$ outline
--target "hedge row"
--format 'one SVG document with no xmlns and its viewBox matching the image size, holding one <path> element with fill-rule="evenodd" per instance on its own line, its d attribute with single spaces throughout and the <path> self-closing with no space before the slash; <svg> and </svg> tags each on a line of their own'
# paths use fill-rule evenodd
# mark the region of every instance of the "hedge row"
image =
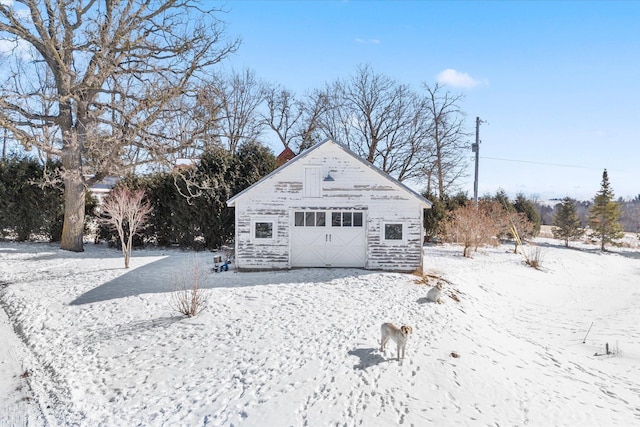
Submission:
<svg viewBox="0 0 640 427">
<path fill-rule="evenodd" d="M 130 176 L 120 181 L 119 185 L 132 189 L 144 189 L 153 209 L 144 229 L 139 234 L 135 246 L 150 244 L 162 246 L 176 246 L 198 250 L 207 249 L 217 249 L 232 239 L 234 234 L 234 211 L 226 206 L 226 201 L 275 169 L 277 160 L 268 149 L 256 143 L 247 143 L 240 146 L 234 155 L 224 149 L 216 147 L 207 150 L 193 167 L 143 176 Z M 117 245 L 118 240 L 112 231 L 101 226 L 100 238 L 106 240 L 111 244 Z"/>
<path fill-rule="evenodd" d="M 62 232 L 64 213 L 64 203 L 62 187 L 51 183 L 52 180 L 45 180 L 45 171 L 51 177 L 59 176 L 60 164 L 55 162 L 50 162 L 45 165 L 33 158 L 13 156 L 8 158 L 0 160 L 0 237 L 5 238 L 9 237 L 19 241 L 24 241 L 32 239 L 54 241 L 60 241 Z M 92 214 L 96 203 L 95 199 L 88 197 L 86 208 L 88 222 Z"/>
</svg>

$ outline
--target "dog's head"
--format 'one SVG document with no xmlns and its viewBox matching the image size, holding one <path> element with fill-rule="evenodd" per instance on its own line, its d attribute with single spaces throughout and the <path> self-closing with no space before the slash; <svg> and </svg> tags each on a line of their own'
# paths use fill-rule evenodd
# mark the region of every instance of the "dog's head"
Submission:
<svg viewBox="0 0 640 427">
<path fill-rule="evenodd" d="M 413 327 L 404 325 L 405 326 L 401 326 L 400 330 L 401 334 L 404 338 L 408 338 L 408 337 L 412 332 L 412 328 Z"/>
<path fill-rule="evenodd" d="M 438 281 L 435 287 L 440 290 L 444 289 L 443 288 L 443 283 L 442 281 Z"/>
</svg>

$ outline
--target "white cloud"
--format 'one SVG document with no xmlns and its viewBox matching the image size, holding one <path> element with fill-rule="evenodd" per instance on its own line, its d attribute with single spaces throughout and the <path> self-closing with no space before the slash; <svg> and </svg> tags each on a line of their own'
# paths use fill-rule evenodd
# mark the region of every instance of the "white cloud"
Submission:
<svg viewBox="0 0 640 427">
<path fill-rule="evenodd" d="M 0 5 L 8 6 L 11 7 L 13 5 L 14 1 L 15 0 L 0 0 Z"/>
<path fill-rule="evenodd" d="M 472 78 L 469 74 L 457 71 L 457 70 L 449 68 L 439 73 L 436 77 L 437 82 L 448 85 L 454 87 L 466 88 L 470 88 L 475 87 L 482 84 L 487 85 L 489 81 L 483 80 L 483 81 Z"/>
<path fill-rule="evenodd" d="M 366 39 L 356 38 L 355 41 L 356 43 L 363 44 L 381 44 L 381 41 L 378 39 Z"/>
<path fill-rule="evenodd" d="M 0 40 L 0 54 L 9 54 L 17 56 L 24 59 L 31 59 L 30 50 L 30 45 L 25 41 L 20 39 L 18 40 L 8 40 Z"/>
</svg>

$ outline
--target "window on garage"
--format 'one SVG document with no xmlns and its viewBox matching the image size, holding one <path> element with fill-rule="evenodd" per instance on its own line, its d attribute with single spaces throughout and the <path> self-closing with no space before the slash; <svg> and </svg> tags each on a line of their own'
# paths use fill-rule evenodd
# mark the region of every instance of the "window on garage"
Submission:
<svg viewBox="0 0 640 427">
<path fill-rule="evenodd" d="M 275 240 L 276 232 L 276 220 L 269 218 L 257 218 L 252 221 L 252 240 L 257 243 L 264 243 L 271 242 Z"/>
<path fill-rule="evenodd" d="M 273 222 L 255 222 L 255 238 L 260 239 L 273 239 Z"/>
<path fill-rule="evenodd" d="M 346 211 L 344 212 L 332 212 L 332 227 L 363 227 L 363 212 L 356 212 Z"/>
<path fill-rule="evenodd" d="M 326 213 L 323 211 L 318 212 L 316 211 L 298 211 L 294 213 L 294 225 L 297 227 L 324 227 L 326 224 Z"/>
<path fill-rule="evenodd" d="M 383 223 L 383 240 L 390 242 L 400 242 L 404 241 L 405 236 L 404 235 L 404 223 Z"/>
</svg>

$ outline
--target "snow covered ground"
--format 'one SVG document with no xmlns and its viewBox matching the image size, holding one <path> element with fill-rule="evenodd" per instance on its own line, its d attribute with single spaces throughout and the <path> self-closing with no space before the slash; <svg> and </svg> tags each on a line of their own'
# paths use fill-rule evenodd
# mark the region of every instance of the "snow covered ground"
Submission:
<svg viewBox="0 0 640 427">
<path fill-rule="evenodd" d="M 255 273 L 210 273 L 205 282 L 210 306 L 196 318 L 186 319 L 170 309 L 169 298 L 174 275 L 193 270 L 196 254 L 175 250 L 135 251 L 128 271 L 118 251 L 89 244 L 81 255 L 62 251 L 55 245 L 0 242 L 0 306 L 0 362 L 0 425 L 101 426 L 186 426 L 453 425 L 484 425 L 583 426 L 640 424 L 640 251 L 637 243 L 603 254 L 593 246 L 578 244 L 568 249 L 551 239 L 537 239 L 542 255 L 542 270 L 531 269 L 507 246 L 481 249 L 470 259 L 462 258 L 460 246 L 425 246 L 425 273 L 446 278 L 444 305 L 426 302 L 428 288 L 411 275 L 350 269 L 310 269 Z M 395 361 L 395 345 L 390 342 L 385 355 L 379 351 L 379 327 L 384 321 L 414 326 L 405 361 Z M 197 256 L 199 266 L 212 267 L 211 253 Z"/>
</svg>

